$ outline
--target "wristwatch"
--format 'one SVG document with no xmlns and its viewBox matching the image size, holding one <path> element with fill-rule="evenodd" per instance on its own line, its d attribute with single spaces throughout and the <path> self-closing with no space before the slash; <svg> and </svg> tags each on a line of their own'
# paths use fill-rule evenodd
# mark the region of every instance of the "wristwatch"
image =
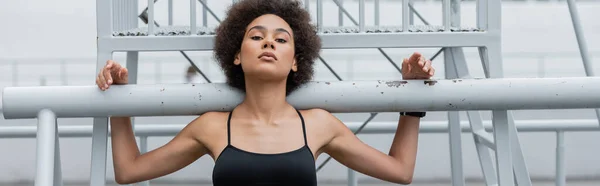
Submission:
<svg viewBox="0 0 600 186">
<path fill-rule="evenodd" d="M 412 116 L 422 118 L 425 116 L 426 116 L 426 112 L 400 112 L 400 115 L 403 116 Z"/>
</svg>

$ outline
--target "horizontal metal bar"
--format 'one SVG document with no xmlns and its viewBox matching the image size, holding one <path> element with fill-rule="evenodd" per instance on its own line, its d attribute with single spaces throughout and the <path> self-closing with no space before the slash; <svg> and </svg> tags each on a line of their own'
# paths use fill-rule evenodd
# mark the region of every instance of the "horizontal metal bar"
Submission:
<svg viewBox="0 0 600 186">
<path fill-rule="evenodd" d="M 525 78 L 479 79 L 429 80 L 386 81 L 350 81 L 328 82 L 309 82 L 288 96 L 288 101 L 298 109 L 321 108 L 333 113 L 366 112 L 434 111 L 469 110 L 494 110 L 551 109 L 600 108 L 600 77 L 569 77 L 567 78 Z M 5 119 L 34 118 L 40 109 L 51 109 L 60 117 L 147 116 L 197 115 L 209 111 L 230 111 L 243 100 L 243 93 L 223 83 L 212 83 L 210 84 L 162 84 L 140 85 L 115 85 L 106 91 L 101 91 L 95 86 L 49 86 L 27 87 L 8 87 L 3 90 L 3 110 Z"/>
<path fill-rule="evenodd" d="M 481 130 L 473 132 L 478 138 L 482 144 L 483 144 L 489 148 L 495 150 L 496 148 L 496 146 L 494 142 L 494 139 L 491 134 L 490 134 L 483 130 Z"/>
<path fill-rule="evenodd" d="M 600 131 L 597 119 L 579 119 L 577 120 L 515 120 L 518 132 L 543 132 L 564 131 L 568 132 L 591 131 Z M 179 132 L 187 125 L 185 124 L 175 124 L 171 123 L 163 124 L 141 124 L 137 123 L 135 127 L 135 134 L 138 136 L 173 136 Z M 0 126 L 0 138 L 36 138 L 37 126 Z M 58 130 L 61 138 L 66 137 L 70 138 L 85 137 L 90 137 L 92 133 L 92 125 L 59 125 Z M 396 132 L 397 122 L 370 122 L 369 125 L 361 130 L 361 134 L 392 134 Z M 448 132 L 448 121 L 423 121 L 420 127 L 419 133 L 444 133 Z M 356 131 L 364 122 L 344 122 L 352 131 Z M 461 132 L 471 132 L 468 121 L 461 121 Z M 491 119 L 483 122 L 487 132 L 492 130 Z"/>
<path fill-rule="evenodd" d="M 497 36 L 483 32 L 410 32 L 406 33 L 352 33 L 336 34 L 338 33 L 319 34 L 322 40 L 322 49 L 341 49 L 364 48 L 396 48 L 419 47 L 474 47 L 487 46 L 490 42 L 495 42 L 498 38 Z M 201 35 L 185 36 L 181 36 L 155 36 L 151 37 L 143 36 L 127 36 L 107 38 L 98 38 L 98 44 L 109 50 L 118 51 L 166 51 L 181 50 L 192 51 L 212 50 L 214 42 L 214 35 Z"/>
</svg>

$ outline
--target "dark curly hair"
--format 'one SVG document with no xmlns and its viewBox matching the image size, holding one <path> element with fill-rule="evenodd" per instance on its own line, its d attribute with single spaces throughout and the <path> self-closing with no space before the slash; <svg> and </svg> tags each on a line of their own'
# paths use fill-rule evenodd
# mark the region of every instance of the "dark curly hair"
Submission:
<svg viewBox="0 0 600 186">
<path fill-rule="evenodd" d="M 321 41 L 317 34 L 316 27 L 311 24 L 311 19 L 310 15 L 302 6 L 301 2 L 294 0 L 243 0 L 229 7 L 226 19 L 222 21 L 216 29 L 215 45 L 213 53 L 216 60 L 224 71 L 228 84 L 245 92 L 245 81 L 242 67 L 233 63 L 236 55 L 240 50 L 247 26 L 255 19 L 266 14 L 273 14 L 280 17 L 288 23 L 293 33 L 295 44 L 295 56 L 298 68 L 296 72 L 291 71 L 287 78 L 286 95 L 295 90 L 301 85 L 312 79 L 314 71 L 313 67 L 314 61 L 318 56 L 321 48 Z"/>
</svg>

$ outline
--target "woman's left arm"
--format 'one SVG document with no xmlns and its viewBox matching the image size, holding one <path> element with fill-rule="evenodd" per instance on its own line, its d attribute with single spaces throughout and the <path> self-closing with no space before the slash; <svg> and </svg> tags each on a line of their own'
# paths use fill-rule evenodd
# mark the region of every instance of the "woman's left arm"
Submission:
<svg viewBox="0 0 600 186">
<path fill-rule="evenodd" d="M 333 115 L 328 114 L 326 121 L 334 132 L 334 136 L 328 144 L 323 147 L 323 151 L 339 162 L 352 169 L 370 176 L 387 181 L 402 184 L 410 184 L 412 181 L 417 152 L 420 118 L 413 116 L 399 116 L 398 126 L 389 153 L 385 154 L 380 151 L 369 146 L 358 139 L 351 130 Z M 428 79 L 434 74 L 434 70 L 431 66 L 431 61 L 424 59 L 420 54 L 416 53 L 409 58 L 403 61 L 402 67 L 403 79 Z"/>
</svg>

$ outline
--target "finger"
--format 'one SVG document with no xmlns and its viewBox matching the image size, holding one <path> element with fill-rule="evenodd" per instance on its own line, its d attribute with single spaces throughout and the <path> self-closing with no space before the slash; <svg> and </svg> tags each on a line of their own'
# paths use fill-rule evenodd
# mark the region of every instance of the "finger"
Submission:
<svg viewBox="0 0 600 186">
<path fill-rule="evenodd" d="M 409 59 L 405 58 L 404 57 L 402 64 L 402 73 L 408 72 L 410 70 L 409 67 Z"/>
<path fill-rule="evenodd" d="M 105 83 L 107 87 L 109 85 L 112 84 L 112 75 L 111 71 L 113 70 L 109 69 L 106 69 L 106 67 L 103 71 L 104 79 L 105 77 Z"/>
<path fill-rule="evenodd" d="M 434 76 L 435 72 L 435 69 L 433 68 L 432 67 L 429 71 L 429 75 L 432 76 Z"/>
<path fill-rule="evenodd" d="M 415 51 L 408 60 L 410 62 L 418 62 L 418 61 L 422 56 L 420 53 L 416 52 Z"/>
<path fill-rule="evenodd" d="M 103 90 L 105 90 L 105 81 L 104 77 L 102 73 L 102 70 L 101 73 L 100 72 L 97 79 L 98 81 L 98 86 Z"/>
<path fill-rule="evenodd" d="M 422 69 L 424 72 L 428 72 L 429 70 L 430 68 L 431 70 L 431 61 L 429 60 L 425 60 L 424 64 L 422 68 Z"/>
</svg>

